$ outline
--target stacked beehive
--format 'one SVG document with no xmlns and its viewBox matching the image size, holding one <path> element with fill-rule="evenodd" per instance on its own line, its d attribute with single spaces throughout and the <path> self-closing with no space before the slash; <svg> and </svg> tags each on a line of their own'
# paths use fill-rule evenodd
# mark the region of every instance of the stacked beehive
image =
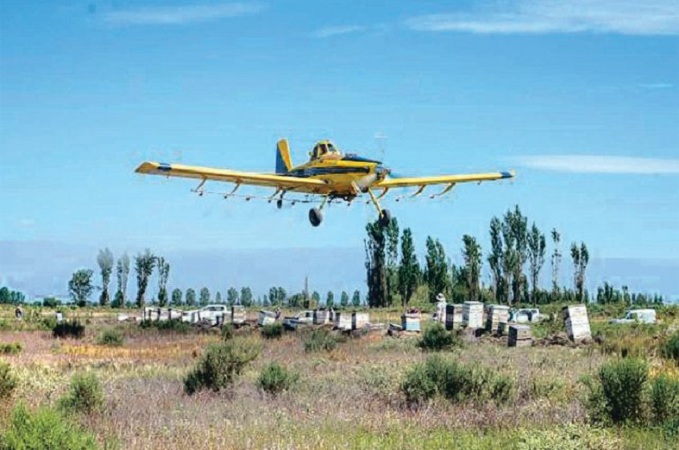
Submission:
<svg viewBox="0 0 679 450">
<path fill-rule="evenodd" d="M 530 326 L 525 325 L 511 324 L 509 328 L 508 347 L 521 347 L 532 346 L 532 334 Z"/>
<path fill-rule="evenodd" d="M 420 323 L 420 313 L 407 313 L 402 315 L 402 329 L 405 331 L 413 331 L 418 332 L 421 330 Z"/>
<path fill-rule="evenodd" d="M 486 323 L 486 330 L 493 334 L 502 335 L 506 329 L 509 316 L 509 307 L 502 305 L 489 305 Z"/>
<path fill-rule="evenodd" d="M 463 324 L 463 304 L 447 304 L 446 307 L 446 311 L 445 326 L 447 330 L 452 330 L 461 328 Z"/>
<path fill-rule="evenodd" d="M 352 317 L 350 313 L 344 312 L 337 312 L 334 316 L 333 324 L 335 328 L 342 330 L 352 330 Z"/>
<path fill-rule="evenodd" d="M 330 314 L 328 310 L 323 309 L 325 310 L 316 309 L 314 312 L 313 323 L 316 325 L 321 325 L 329 323 L 330 318 Z"/>
<path fill-rule="evenodd" d="M 246 312 L 243 306 L 236 305 L 231 307 L 231 322 L 235 325 L 241 325 L 245 323 L 246 319 Z"/>
<path fill-rule="evenodd" d="M 260 310 L 258 318 L 258 325 L 262 326 L 274 324 L 276 320 L 276 315 L 275 313 L 270 311 Z"/>
<path fill-rule="evenodd" d="M 479 302 L 472 301 L 464 302 L 463 309 L 463 324 L 468 328 L 476 329 L 483 327 L 483 303 Z"/>
<path fill-rule="evenodd" d="M 565 321 L 566 330 L 569 337 L 573 342 L 579 342 L 587 339 L 591 339 L 591 331 L 588 319 L 587 309 L 585 305 L 577 305 L 575 306 L 565 306 L 562 310 L 562 314 Z"/>
<path fill-rule="evenodd" d="M 351 317 L 352 317 L 352 329 L 356 330 L 361 329 L 369 325 L 369 313 L 362 313 L 354 312 Z"/>
</svg>

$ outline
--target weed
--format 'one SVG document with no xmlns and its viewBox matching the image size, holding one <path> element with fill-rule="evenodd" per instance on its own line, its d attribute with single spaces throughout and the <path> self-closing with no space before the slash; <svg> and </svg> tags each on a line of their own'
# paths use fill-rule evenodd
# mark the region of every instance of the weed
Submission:
<svg viewBox="0 0 679 450">
<path fill-rule="evenodd" d="M 83 338 L 85 331 L 85 326 L 80 323 L 76 318 L 71 321 L 67 321 L 60 323 L 56 324 L 52 330 L 53 337 L 58 338 L 66 338 L 71 337 L 77 339 Z"/>
<path fill-rule="evenodd" d="M 679 331 L 677 331 L 668 338 L 665 342 L 662 347 L 662 353 L 663 357 L 667 359 L 674 360 L 675 364 L 679 365 Z"/>
<path fill-rule="evenodd" d="M 18 381 L 16 377 L 13 373 L 10 365 L 4 361 L 0 360 L 0 401 L 1 401 L 10 397 L 15 389 L 17 385 Z"/>
<path fill-rule="evenodd" d="M 272 323 L 274 324 L 269 324 L 262 326 L 261 330 L 261 334 L 263 338 L 270 339 L 279 339 L 283 336 L 284 330 L 282 323 Z"/>
<path fill-rule="evenodd" d="M 114 329 L 108 329 L 103 332 L 98 339 L 98 344 L 115 347 L 123 346 L 125 339 L 123 335 L 120 330 Z"/>
<path fill-rule="evenodd" d="M 290 371 L 277 363 L 273 362 L 264 367 L 258 379 L 258 384 L 259 388 L 266 392 L 275 396 L 282 392 L 290 390 L 299 379 L 299 375 Z"/>
<path fill-rule="evenodd" d="M 190 395 L 202 389 L 211 389 L 215 391 L 219 391 L 230 386 L 241 373 L 244 367 L 258 356 L 262 348 L 261 343 L 252 339 L 236 337 L 228 341 L 210 345 L 194 369 L 187 376 L 184 381 L 184 391 Z"/>
<path fill-rule="evenodd" d="M 605 364 L 599 369 L 597 383 L 588 378 L 582 380 L 590 389 L 590 395 L 588 401 L 588 406 L 593 420 L 604 423 L 609 421 L 616 424 L 634 422 L 639 423 L 643 420 L 644 400 L 643 396 L 648 377 L 648 368 L 645 362 L 638 359 L 627 358 Z"/>
<path fill-rule="evenodd" d="M 63 411 L 82 413 L 88 414 L 96 412 L 102 409 L 104 402 L 104 398 L 103 389 L 98 379 L 92 373 L 84 374 L 76 373 L 71 380 L 69 391 L 59 401 L 59 405 Z"/>
<path fill-rule="evenodd" d="M 0 354 L 11 355 L 15 355 L 20 353 L 23 349 L 22 344 L 18 342 L 14 342 L 12 343 L 0 343 Z"/>
<path fill-rule="evenodd" d="M 548 430 L 521 430 L 516 447 L 519 450 L 550 450 L 554 449 L 567 450 L 578 450 L 582 449 L 595 450 L 614 450 L 619 449 L 622 443 L 613 433 L 607 431 L 580 425 L 571 424 Z"/>
<path fill-rule="evenodd" d="M 222 326 L 221 331 L 222 340 L 227 341 L 233 338 L 234 336 L 234 326 L 230 323 L 226 323 Z"/>
<path fill-rule="evenodd" d="M 650 405 L 653 419 L 656 424 L 664 424 L 668 422 L 672 419 L 679 422 L 679 380 L 674 380 L 663 374 L 657 377 L 651 381 L 650 398 Z"/>
<path fill-rule="evenodd" d="M 72 423 L 56 411 L 45 408 L 31 413 L 22 403 L 13 409 L 8 425 L 0 437 L 0 449 L 20 449 L 43 450 L 61 449 L 84 450 L 96 449 L 97 445 L 94 436 Z"/>
<path fill-rule="evenodd" d="M 421 339 L 418 344 L 421 349 L 432 351 L 438 351 L 450 348 L 457 343 L 454 335 L 445 330 L 445 328 L 439 323 L 435 323 L 425 329 Z"/>
<path fill-rule="evenodd" d="M 314 352 L 323 350 L 328 351 L 334 350 L 338 344 L 338 340 L 328 329 L 319 329 L 313 330 L 309 333 L 305 333 L 304 342 L 304 348 L 306 352 Z"/>
<path fill-rule="evenodd" d="M 140 327 L 143 329 L 156 329 L 163 332 L 171 332 L 184 334 L 188 333 L 193 330 L 192 325 L 187 322 L 176 320 L 166 320 L 160 321 L 147 319 L 140 322 Z"/>
</svg>

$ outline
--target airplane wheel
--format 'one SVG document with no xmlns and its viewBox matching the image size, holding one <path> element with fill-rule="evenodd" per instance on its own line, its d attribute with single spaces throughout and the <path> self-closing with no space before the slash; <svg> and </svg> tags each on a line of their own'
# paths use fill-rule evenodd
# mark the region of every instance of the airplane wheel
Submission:
<svg viewBox="0 0 679 450">
<path fill-rule="evenodd" d="M 309 220 L 312 225 L 312 226 L 317 227 L 322 223 L 323 217 L 322 212 L 317 208 L 312 208 L 309 212 Z"/>
<path fill-rule="evenodd" d="M 392 219 L 392 217 L 390 211 L 386 209 L 383 209 L 380 214 L 379 220 L 381 225 L 386 228 L 390 223 Z"/>
<path fill-rule="evenodd" d="M 280 209 L 283 207 L 283 201 L 284 200 L 280 199 L 278 200 L 277 201 L 277 208 Z"/>
</svg>

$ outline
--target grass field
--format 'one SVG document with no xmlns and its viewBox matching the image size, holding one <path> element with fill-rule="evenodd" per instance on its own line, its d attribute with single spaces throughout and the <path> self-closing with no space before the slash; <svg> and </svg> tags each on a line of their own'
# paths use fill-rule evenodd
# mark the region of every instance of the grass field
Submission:
<svg viewBox="0 0 679 450">
<path fill-rule="evenodd" d="M 679 380 L 679 370 L 656 353 L 659 345 L 679 323 L 674 311 L 664 315 L 664 325 L 653 327 L 626 326 L 615 329 L 605 324 L 605 317 L 595 317 L 592 329 L 604 337 L 603 342 L 580 346 L 560 345 L 508 348 L 505 339 L 486 336 L 467 339 L 463 346 L 442 353 L 447 357 L 469 366 L 484 367 L 510 377 L 516 383 L 511 400 L 501 406 L 491 401 L 452 403 L 440 397 L 417 407 L 407 404 L 400 388 L 405 372 L 430 355 L 417 347 L 418 338 L 387 337 L 383 331 L 346 339 L 333 351 L 306 353 L 301 332 L 288 332 L 281 339 L 263 340 L 256 329 L 238 330 L 236 334 L 248 334 L 262 341 L 263 350 L 230 389 L 221 392 L 203 391 L 191 396 L 184 393 L 183 380 L 209 344 L 221 341 L 219 332 L 172 333 L 115 323 L 115 314 L 95 310 L 78 312 L 87 326 L 84 339 L 53 339 L 51 332 L 40 326 L 37 313 L 24 323 L 14 323 L 8 308 L 3 313 L 0 343 L 20 343 L 21 352 L 0 356 L 9 363 L 19 382 L 13 396 L 0 404 L 0 424 L 6 423 L 13 406 L 21 402 L 30 408 L 56 405 L 75 373 L 94 373 L 104 387 L 105 402 L 102 411 L 76 416 L 76 420 L 95 434 L 101 447 L 126 449 L 301 448 L 550 448 L 550 441 L 562 448 L 588 448 L 677 448 L 674 440 L 657 429 L 643 426 L 609 427 L 600 430 L 590 424 L 586 407 L 588 391 L 581 378 L 595 375 L 602 364 L 618 358 L 622 346 L 641 353 L 649 362 L 653 376 L 662 373 Z M 274 396 L 262 392 L 256 385 L 260 372 L 269 362 L 277 362 L 300 376 L 292 390 Z M 103 331 L 117 328 L 125 339 L 122 346 L 108 346 L 97 343 Z M 371 320 L 396 321 L 397 313 L 382 311 L 371 315 Z M 536 329 L 536 335 L 551 333 L 559 328 L 555 323 L 548 330 Z"/>
</svg>

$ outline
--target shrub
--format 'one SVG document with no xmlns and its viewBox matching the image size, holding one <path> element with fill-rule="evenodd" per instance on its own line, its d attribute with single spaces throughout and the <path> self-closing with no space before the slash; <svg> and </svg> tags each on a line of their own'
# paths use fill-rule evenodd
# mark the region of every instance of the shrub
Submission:
<svg viewBox="0 0 679 450">
<path fill-rule="evenodd" d="M 673 334 L 667 339 L 662 347 L 662 355 L 667 359 L 673 360 L 679 366 L 679 331 Z"/>
<path fill-rule="evenodd" d="M 274 324 L 269 324 L 262 326 L 261 331 L 262 336 L 267 339 L 279 339 L 282 337 L 284 330 L 282 323 L 272 323 Z"/>
<path fill-rule="evenodd" d="M 262 347 L 260 342 L 246 338 L 236 337 L 228 341 L 210 345 L 194 369 L 187 376 L 184 381 L 184 389 L 187 394 L 191 395 L 202 389 L 211 389 L 215 391 L 219 391 L 230 386 L 241 373 L 244 367 L 258 356 Z"/>
<path fill-rule="evenodd" d="M 140 322 L 140 327 L 143 329 L 150 329 L 154 328 L 162 332 L 176 333 L 180 333 L 184 334 L 189 332 L 194 329 L 190 323 L 177 320 L 162 320 L 164 321 L 150 320 L 147 319 Z"/>
<path fill-rule="evenodd" d="M 1 360 L 0 361 L 0 401 L 10 397 L 17 385 L 17 379 L 12 372 L 11 366 L 7 363 Z"/>
<path fill-rule="evenodd" d="M 495 374 L 492 370 L 480 367 L 471 367 L 462 365 L 455 361 L 446 359 L 433 355 L 422 364 L 416 364 L 411 370 L 407 372 L 401 388 L 409 404 L 419 404 L 434 397 L 437 393 L 452 402 L 462 402 L 468 400 L 492 400 L 499 404 L 509 401 L 513 396 L 515 388 L 515 381 L 506 375 Z"/>
<path fill-rule="evenodd" d="M 674 380 L 663 374 L 652 380 L 650 392 L 650 405 L 653 419 L 656 424 L 664 424 L 673 419 L 679 423 L 679 380 Z"/>
<path fill-rule="evenodd" d="M 643 395 L 648 376 L 648 369 L 646 363 L 638 359 L 626 358 L 603 365 L 598 372 L 598 380 L 601 388 L 593 391 L 590 403 L 595 413 L 603 413 L 606 418 L 614 423 L 639 422 L 643 417 Z M 600 407 L 596 404 L 600 403 Z"/>
<path fill-rule="evenodd" d="M 75 319 L 71 321 L 65 321 L 61 323 L 56 324 L 52 330 L 53 337 L 58 338 L 66 338 L 71 337 L 77 339 L 83 338 L 85 331 L 85 326 L 80 323 L 77 319 Z"/>
<path fill-rule="evenodd" d="M 313 330 L 304 337 L 304 347 L 306 352 L 314 352 L 323 350 L 328 351 L 334 350 L 337 346 L 338 342 L 337 338 L 326 329 L 319 329 Z"/>
<path fill-rule="evenodd" d="M 418 344 L 422 349 L 432 351 L 440 351 L 452 347 L 456 342 L 455 336 L 447 331 L 445 329 L 440 323 L 435 323 L 425 329 L 421 339 Z"/>
<path fill-rule="evenodd" d="M 222 339 L 225 341 L 232 339 L 234 336 L 234 328 L 232 324 L 231 323 L 227 323 L 222 326 L 221 333 Z"/>
<path fill-rule="evenodd" d="M 571 424 L 566 424 L 568 425 L 555 427 L 545 430 L 539 430 L 533 429 L 520 431 L 516 444 L 517 450 L 550 450 L 554 449 L 567 450 L 578 450 L 582 449 L 595 450 L 616 450 L 622 447 L 623 442 L 619 438 L 609 431 L 596 429 L 588 426 Z"/>
<path fill-rule="evenodd" d="M 13 409 L 8 425 L 4 432 L 0 437 L 0 449 L 20 449 L 43 450 L 61 449 L 78 450 L 85 450 L 96 449 L 97 445 L 94 436 L 69 421 L 56 411 L 49 409 L 40 409 L 34 412 L 29 411 L 21 404 Z"/>
<path fill-rule="evenodd" d="M 23 349 L 21 343 L 17 342 L 12 342 L 14 343 L 0 343 L 0 354 L 10 355 L 19 354 L 22 350 Z"/>
<path fill-rule="evenodd" d="M 101 410 L 104 403 L 104 398 L 103 389 L 98 379 L 92 374 L 82 374 L 76 373 L 71 380 L 69 391 L 59 401 L 59 406 L 65 411 L 83 413 L 89 414 Z"/>
<path fill-rule="evenodd" d="M 298 374 L 294 373 L 274 362 L 267 365 L 262 371 L 258 379 L 258 384 L 259 388 L 266 392 L 275 396 L 280 393 L 291 389 L 298 380 L 299 378 Z"/>
<path fill-rule="evenodd" d="M 121 331 L 116 329 L 108 329 L 103 332 L 99 337 L 98 342 L 100 345 L 113 346 L 122 346 L 125 339 Z"/>
</svg>

